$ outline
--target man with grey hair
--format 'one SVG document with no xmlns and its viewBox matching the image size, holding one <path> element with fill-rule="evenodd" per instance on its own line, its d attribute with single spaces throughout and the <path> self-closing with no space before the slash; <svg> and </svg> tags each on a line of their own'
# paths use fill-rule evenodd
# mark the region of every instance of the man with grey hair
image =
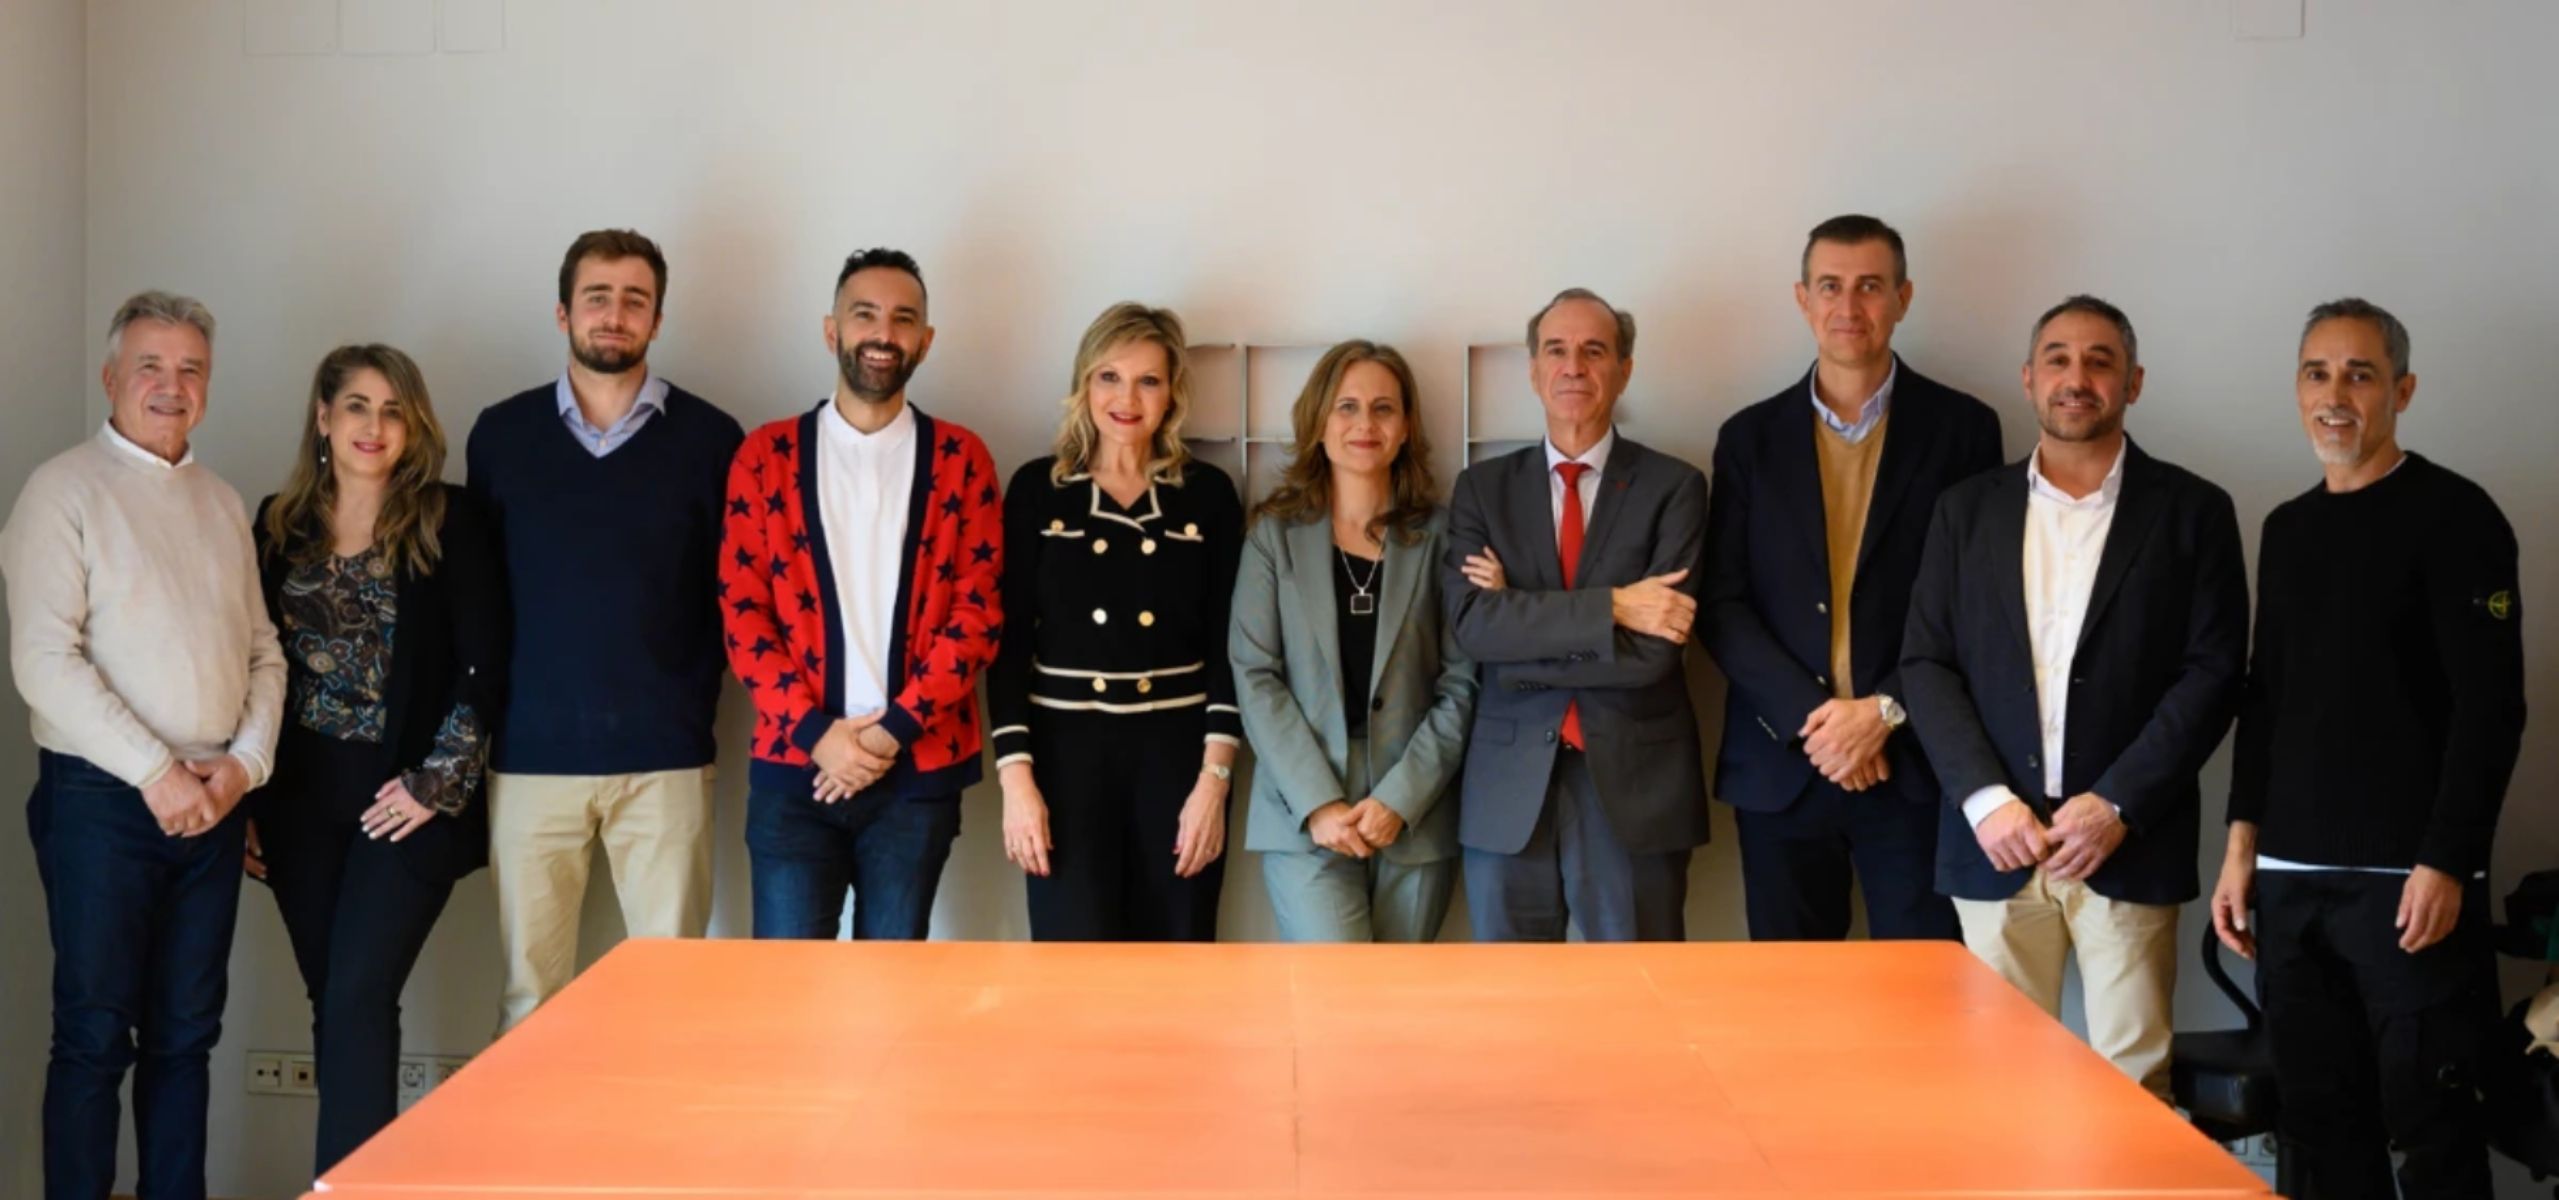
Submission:
<svg viewBox="0 0 2559 1200">
<path fill-rule="evenodd" d="M 1689 859 L 1709 833 L 1698 728 L 1683 675 L 1683 653 L 1695 619 L 1708 486 L 1697 468 L 1619 435 L 1613 409 L 1633 370 L 1634 319 L 1585 289 L 1557 294 L 1528 324 L 1530 378 L 1545 414 L 1544 444 L 1471 466 L 1458 478 L 1451 503 L 1444 595 L 1454 639 L 1480 665 L 1482 688 L 1467 755 L 1460 820 L 1465 878 L 1477 940 L 1561 941 L 1574 925 L 1591 941 L 1682 940 Z"/>
<path fill-rule="evenodd" d="M 2493 499 L 2473 481 L 2398 446 L 2395 423 L 2415 394 L 2406 327 L 2380 306 L 2350 297 L 2313 308 L 2299 344 L 2295 380 L 2299 417 L 2325 478 L 2266 517 L 2261 540 L 2256 635 L 2236 740 L 2226 853 L 2211 912 L 2222 941 L 2256 960 L 2282 1107 L 2280 1132 L 2303 1170 L 2304 1195 L 2381 1198 L 2394 1194 L 2389 1147 L 2399 1149 L 2398 1192 L 2409 1197 L 2489 1196 L 2491 1184 L 2477 1085 L 2497 1002 L 2486 869 L 2525 723 L 2517 537 Z"/>
<path fill-rule="evenodd" d="M 28 813 L 54 953 L 51 1054 L 43 1103 L 43 1159 L 48 1197 L 106 1197 L 115 1181 L 122 1078 L 132 1068 L 142 1196 L 203 1197 L 209 1053 L 219 1038 L 247 822 L 240 800 L 269 776 L 287 680 L 284 660 L 262 599 L 246 513 L 239 494 L 191 455 L 188 438 L 205 414 L 214 319 L 199 301 L 154 291 L 128 299 L 112 317 L 102 381 L 112 414 L 98 434 L 36 469 L 0 531 L 0 575 L 6 576 L 12 678 L 30 710 L 41 762 Z"/>
</svg>

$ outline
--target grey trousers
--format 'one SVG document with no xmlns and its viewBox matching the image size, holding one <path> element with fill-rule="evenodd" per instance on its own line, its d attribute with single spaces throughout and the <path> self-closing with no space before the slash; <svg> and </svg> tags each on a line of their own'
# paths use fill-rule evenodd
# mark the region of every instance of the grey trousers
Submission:
<svg viewBox="0 0 2559 1200">
<path fill-rule="evenodd" d="M 1462 856 L 1475 940 L 1482 942 L 1558 942 L 1566 940 L 1568 925 L 1578 927 L 1586 942 L 1684 941 L 1684 911 L 1691 850 L 1639 853 L 1626 849 L 1609 825 L 1583 754 L 1566 750 L 1558 753 L 1542 811 L 1530 839 L 1520 852 L 1506 855 L 1467 847 Z"/>
<path fill-rule="evenodd" d="M 1362 860 L 1317 847 L 1301 850 L 1271 851 L 1261 854 L 1262 873 L 1281 939 L 1290 942 L 1375 942 L 1408 943 L 1435 941 L 1450 907 L 1460 865 L 1454 856 L 1426 862 L 1395 862 L 1382 852 Z M 1360 791 L 1371 786 L 1366 739 L 1355 738 L 1350 741 L 1347 779 Z"/>
</svg>

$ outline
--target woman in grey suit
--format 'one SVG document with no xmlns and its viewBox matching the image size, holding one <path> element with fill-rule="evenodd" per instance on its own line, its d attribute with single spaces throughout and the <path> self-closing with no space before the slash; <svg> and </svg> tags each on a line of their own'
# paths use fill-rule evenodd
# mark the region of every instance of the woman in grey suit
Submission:
<svg viewBox="0 0 2559 1200">
<path fill-rule="evenodd" d="M 1445 919 L 1458 871 L 1455 788 L 1476 693 L 1475 669 L 1444 631 L 1438 575 L 1443 533 L 1411 369 L 1392 347 L 1351 340 L 1330 348 L 1314 369 L 1294 409 L 1295 449 L 1281 486 L 1257 508 L 1237 576 L 1229 644 L 1246 735 L 1257 756 L 1244 847 L 1258 852 L 1281 936 L 1290 941 L 1431 941 Z"/>
</svg>

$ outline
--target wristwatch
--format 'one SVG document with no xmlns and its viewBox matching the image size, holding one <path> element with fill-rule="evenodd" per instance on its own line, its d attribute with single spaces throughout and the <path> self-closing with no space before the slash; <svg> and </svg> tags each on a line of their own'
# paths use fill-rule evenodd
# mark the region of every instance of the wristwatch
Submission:
<svg viewBox="0 0 2559 1200">
<path fill-rule="evenodd" d="M 1898 730 L 1907 723 L 1908 717 L 1906 709 L 1895 699 L 1889 695 L 1878 693 L 1876 698 L 1882 720 L 1890 730 Z"/>
<path fill-rule="evenodd" d="M 1227 765 L 1213 762 L 1204 762 L 1202 770 L 1217 777 L 1221 782 L 1231 782 L 1233 773 L 1231 768 Z"/>
</svg>

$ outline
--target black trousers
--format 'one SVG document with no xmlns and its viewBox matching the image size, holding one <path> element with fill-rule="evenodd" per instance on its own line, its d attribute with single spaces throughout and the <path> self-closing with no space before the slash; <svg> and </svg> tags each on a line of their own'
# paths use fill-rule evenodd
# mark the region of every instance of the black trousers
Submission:
<svg viewBox="0 0 2559 1200">
<path fill-rule="evenodd" d="M 1188 879 L 1176 876 L 1174 849 L 1180 811 L 1199 778 L 1204 754 L 1204 710 L 1192 708 L 1122 715 L 1040 709 L 1032 722 L 1033 772 L 1049 810 L 1051 842 L 1049 876 L 1027 876 L 1030 927 L 1037 941 L 1214 941 L 1225 855 Z"/>
<path fill-rule="evenodd" d="M 1735 817 L 1743 870 L 1748 928 L 1753 941 L 1841 941 L 1850 930 L 1852 881 L 1865 898 L 1869 936 L 1877 940 L 1935 939 L 1960 940 L 1961 933 L 1952 902 L 1935 890 L 1934 877 L 1939 815 L 1935 805 L 1910 802 L 1894 787 L 1852 794 L 1818 775 L 1790 807 L 1774 812 L 1736 810 Z"/>
<path fill-rule="evenodd" d="M 2484 1116 L 2477 1091 L 2483 1052 L 2498 1016 L 2487 889 L 2483 880 L 2466 885 L 2459 924 L 2448 938 L 2412 955 L 2400 949 L 2395 921 L 2405 876 L 2372 873 L 2262 871 L 2256 875 L 2258 985 L 2267 1020 L 2281 1100 L 2281 1136 L 2298 1162 L 2303 1196 L 2325 1200 L 2491 1196 Z M 2403 1156 L 2394 1191 L 2389 1153 L 2394 1146 Z"/>
<path fill-rule="evenodd" d="M 454 885 L 409 839 L 399 843 L 366 838 L 358 821 L 384 782 L 381 747 L 329 738 L 294 727 L 279 746 L 276 778 L 260 795 L 255 814 L 271 886 L 312 1005 L 319 1108 L 314 1174 L 324 1173 L 392 1120 L 397 1113 L 400 994 Z"/>
</svg>

